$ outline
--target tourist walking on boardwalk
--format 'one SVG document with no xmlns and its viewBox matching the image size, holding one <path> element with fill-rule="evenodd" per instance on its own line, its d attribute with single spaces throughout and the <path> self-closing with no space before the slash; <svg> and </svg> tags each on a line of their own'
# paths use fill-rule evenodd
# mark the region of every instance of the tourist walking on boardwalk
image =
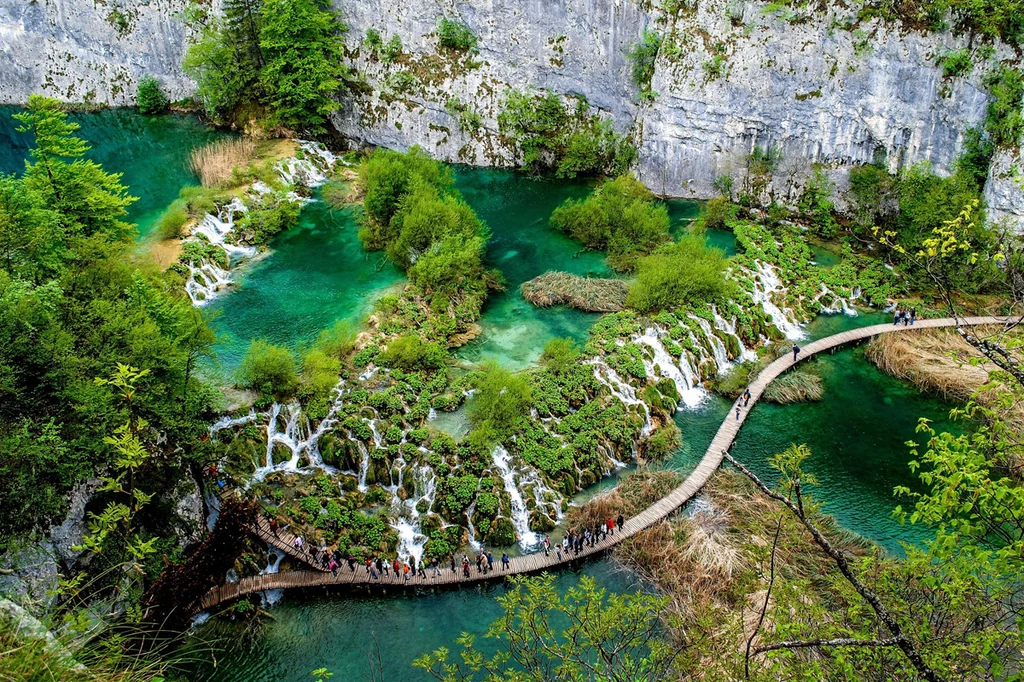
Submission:
<svg viewBox="0 0 1024 682">
<path fill-rule="evenodd" d="M 366 574 L 370 575 L 372 568 L 372 563 L 373 563 L 371 558 L 367 558 L 363 561 Z"/>
<path fill-rule="evenodd" d="M 620 513 L 616 519 L 616 523 L 621 532 L 624 525 L 625 520 L 623 515 Z"/>
<path fill-rule="evenodd" d="M 380 573 L 385 576 L 387 575 L 386 567 L 386 563 L 379 557 L 377 557 L 375 562 L 376 570 Z"/>
<path fill-rule="evenodd" d="M 397 556 L 392 563 L 392 567 L 396 578 L 400 577 L 401 571 L 401 565 Z"/>
<path fill-rule="evenodd" d="M 410 567 L 408 563 L 404 563 L 403 566 L 402 570 L 404 575 L 405 580 L 408 581 L 410 580 Z"/>
<path fill-rule="evenodd" d="M 463 572 L 464 578 L 470 578 L 470 564 L 467 556 L 463 562 Z"/>
<path fill-rule="evenodd" d="M 483 556 L 482 552 L 476 554 L 476 565 L 478 573 L 482 573 L 482 566 Z"/>
<path fill-rule="evenodd" d="M 738 403 L 735 408 L 735 419 L 738 421 L 740 418 L 741 407 Z"/>
<path fill-rule="evenodd" d="M 749 390 L 749 388 L 748 388 L 744 391 L 743 398 L 743 406 L 745 407 L 748 405 L 751 398 L 751 394 Z"/>
<path fill-rule="evenodd" d="M 917 313 L 916 308 L 917 307 L 912 307 L 910 311 L 910 325 L 914 325 L 916 318 Z"/>
<path fill-rule="evenodd" d="M 301 536 L 296 536 L 294 542 L 294 546 L 297 551 L 302 551 L 303 544 L 303 540 Z"/>
<path fill-rule="evenodd" d="M 903 313 L 902 309 L 897 307 L 894 312 L 894 326 L 898 326 L 902 319 Z"/>
<path fill-rule="evenodd" d="M 456 562 L 454 556 L 454 554 L 450 554 L 450 569 L 454 574 L 456 570 Z"/>
<path fill-rule="evenodd" d="M 276 518 L 271 518 L 269 522 L 269 527 L 275 538 L 279 537 L 278 534 L 278 529 L 279 527 Z"/>
<path fill-rule="evenodd" d="M 606 521 L 606 526 L 608 534 L 614 535 L 615 523 L 614 519 L 610 518 Z"/>
<path fill-rule="evenodd" d="M 561 562 L 563 557 L 563 551 L 567 546 L 567 536 L 561 543 L 556 545 L 556 552 L 559 562 Z"/>
<path fill-rule="evenodd" d="M 338 566 L 337 562 L 332 559 L 328 564 L 328 569 L 332 571 L 333 577 L 337 578 L 338 572 L 337 574 Z"/>
<path fill-rule="evenodd" d="M 418 567 L 416 558 L 414 556 L 410 556 L 409 562 L 411 567 L 412 574 L 414 578 L 418 573 Z"/>
<path fill-rule="evenodd" d="M 794 364 L 797 360 L 799 352 L 800 354 L 801 349 L 798 345 L 794 344 L 792 348 L 793 356 L 793 360 Z"/>
<path fill-rule="evenodd" d="M 501 560 L 502 562 L 503 570 L 506 571 L 509 569 L 510 560 L 509 555 L 507 553 L 503 553 Z"/>
<path fill-rule="evenodd" d="M 550 541 L 549 537 L 545 536 L 543 543 L 543 548 L 545 556 L 549 556 L 550 548 Z"/>
<path fill-rule="evenodd" d="M 487 552 L 486 559 L 487 557 L 487 567 L 488 571 L 494 570 L 493 569 L 493 555 L 491 552 Z"/>
<path fill-rule="evenodd" d="M 433 576 L 435 577 L 439 575 L 439 569 L 440 563 L 437 557 L 433 557 L 431 561 L 431 565 L 433 570 Z"/>
<path fill-rule="evenodd" d="M 355 572 L 356 568 L 356 559 L 353 555 L 349 555 L 347 562 L 349 566 L 351 572 Z"/>
</svg>

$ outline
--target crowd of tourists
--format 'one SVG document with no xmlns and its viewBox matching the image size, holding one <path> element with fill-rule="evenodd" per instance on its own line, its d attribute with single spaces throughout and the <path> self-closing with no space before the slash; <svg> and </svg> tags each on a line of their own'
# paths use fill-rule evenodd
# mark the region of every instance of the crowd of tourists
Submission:
<svg viewBox="0 0 1024 682">
<path fill-rule="evenodd" d="M 897 307 L 894 311 L 894 326 L 898 326 L 902 323 L 905 326 L 912 325 L 916 322 L 917 312 L 916 307 L 907 308 L 903 307 Z"/>
<path fill-rule="evenodd" d="M 411 555 L 404 560 L 397 557 L 390 561 L 379 556 L 360 560 L 350 554 L 346 556 L 338 549 L 332 549 L 322 545 L 317 547 L 305 542 L 301 536 L 296 535 L 292 541 L 295 552 L 306 555 L 309 564 L 324 568 L 337 577 L 340 569 L 347 565 L 349 571 L 353 573 L 361 569 L 372 579 L 404 578 L 407 582 L 417 577 L 423 580 L 437 578 L 446 570 L 455 573 L 461 572 L 462 576 L 467 579 L 471 577 L 474 563 L 477 574 L 486 575 L 495 570 L 495 558 L 493 552 L 481 550 L 472 557 L 465 553 L 460 561 L 453 553 L 445 559 L 434 557 L 417 561 L 417 557 Z M 559 561 L 566 557 L 578 556 L 587 547 L 594 547 L 623 527 L 626 518 L 620 513 L 617 518 L 611 518 L 592 527 L 570 529 L 559 543 L 552 544 L 550 537 L 544 537 L 542 543 L 544 555 L 549 557 L 553 549 Z M 509 571 L 511 559 L 507 552 L 503 552 L 500 558 L 500 571 Z M 272 519 L 269 524 L 274 537 L 280 538 L 277 520 Z"/>
</svg>

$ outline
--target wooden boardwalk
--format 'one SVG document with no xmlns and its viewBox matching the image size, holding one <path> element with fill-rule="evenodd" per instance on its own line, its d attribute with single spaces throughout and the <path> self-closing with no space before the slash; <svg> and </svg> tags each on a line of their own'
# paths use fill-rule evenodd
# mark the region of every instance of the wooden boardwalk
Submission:
<svg viewBox="0 0 1024 682">
<path fill-rule="evenodd" d="M 751 409 L 755 406 L 768 385 L 795 364 L 790 352 L 766 367 L 749 386 L 751 397 L 749 405 L 741 410 L 738 420 L 732 408 L 722 423 L 702 459 L 686 479 L 669 494 L 626 522 L 623 528 L 617 528 L 614 534 L 577 554 L 573 552 L 563 554 L 553 547 L 548 555 L 540 552 L 512 558 L 508 571 L 503 570 L 496 557 L 495 569 L 489 573 L 478 573 L 473 563 L 469 577 L 464 577 L 460 565 L 453 572 L 446 564 L 436 576 L 427 568 L 427 577 L 415 577 L 408 580 L 390 573 L 375 580 L 361 564 L 351 572 L 346 564 L 338 569 L 336 576 L 314 562 L 310 554 L 294 549 L 294 536 L 281 530 L 275 538 L 262 518 L 255 532 L 263 539 L 316 569 L 249 577 L 214 588 L 203 597 L 201 607 L 205 610 L 223 602 L 256 592 L 273 589 L 337 585 L 377 585 L 403 587 L 464 584 L 503 578 L 508 575 L 527 574 L 554 568 L 601 553 L 625 539 L 638 533 L 670 515 L 694 497 L 720 465 L 726 452 L 731 446 Z M 927 320 L 919 319 L 914 326 L 876 325 L 847 331 L 812 342 L 802 347 L 797 363 L 823 351 L 888 332 L 954 326 L 955 322 L 949 318 Z M 960 320 L 962 325 L 1002 324 L 1005 319 L 992 317 L 972 317 Z"/>
</svg>

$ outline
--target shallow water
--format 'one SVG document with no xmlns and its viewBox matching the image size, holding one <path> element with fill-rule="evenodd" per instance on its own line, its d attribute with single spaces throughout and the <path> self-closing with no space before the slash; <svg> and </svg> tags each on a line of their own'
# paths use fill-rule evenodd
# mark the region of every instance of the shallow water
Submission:
<svg viewBox="0 0 1024 682">
<path fill-rule="evenodd" d="M 105 171 L 123 173 L 122 182 L 129 187 L 129 194 L 140 198 L 129 209 L 128 220 L 138 223 L 140 238 L 148 237 L 167 205 L 177 198 L 181 187 L 200 182 L 188 165 L 191 150 L 228 135 L 202 124 L 197 117 L 184 115 L 144 116 L 133 109 L 106 109 L 90 113 L 73 113 L 68 117 L 82 127 L 76 134 L 91 144 L 87 157 L 103 165 Z M 10 106 L 0 106 L 0 173 L 22 173 L 32 141 L 31 136 L 15 131 L 21 125 L 11 117 L 20 109 Z"/>
<path fill-rule="evenodd" d="M 313 202 L 303 207 L 298 225 L 272 240 L 270 253 L 236 272 L 237 286 L 214 300 L 207 308 L 214 317 L 212 325 L 219 334 L 215 369 L 223 378 L 231 379 L 252 339 L 264 339 L 293 348 L 316 339 L 320 331 L 341 320 L 356 327 L 371 310 L 374 301 L 393 287 L 404 281 L 404 275 L 381 253 L 366 253 L 358 239 L 358 208 L 332 210 L 323 202 Z"/>
</svg>

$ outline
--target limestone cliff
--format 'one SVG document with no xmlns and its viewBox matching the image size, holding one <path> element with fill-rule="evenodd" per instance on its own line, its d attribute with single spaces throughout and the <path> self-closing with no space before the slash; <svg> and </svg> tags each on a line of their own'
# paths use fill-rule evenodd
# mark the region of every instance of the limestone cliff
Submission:
<svg viewBox="0 0 1024 682">
<path fill-rule="evenodd" d="M 658 194 L 700 198 L 712 196 L 717 175 L 744 178 L 748 155 L 755 146 L 779 148 L 783 156 L 770 188 L 780 198 L 793 197 L 811 162 L 824 164 L 841 188 L 851 165 L 882 160 L 892 170 L 924 160 L 946 173 L 961 149 L 964 130 L 982 124 L 988 99 L 980 83 L 988 66 L 978 65 L 968 75 L 945 80 L 936 59 L 946 51 L 967 45 L 968 38 L 947 33 L 921 35 L 875 21 L 855 23 L 851 11 L 834 6 L 827 14 L 769 13 L 767 3 L 720 0 L 668 4 L 680 7 L 670 16 L 646 0 L 483 0 L 479 2 L 367 0 L 333 0 L 350 29 L 345 39 L 355 67 L 368 86 L 361 94 L 348 94 L 334 123 L 344 135 L 363 142 L 397 148 L 420 144 L 440 158 L 482 165 L 515 165 L 515 149 L 498 134 L 497 120 L 508 88 L 584 96 L 596 114 L 611 119 L 619 132 L 632 134 L 640 152 L 637 174 Z M 139 76 L 153 73 L 174 98 L 187 94 L 190 85 L 179 69 L 188 36 L 179 15 L 185 0 L 151 0 L 147 3 L 95 4 L 86 0 L 0 0 L 0 102 L 20 102 L 35 90 L 67 99 L 130 104 Z M 665 37 L 650 86 L 657 96 L 643 103 L 630 75 L 629 48 L 649 25 Z M 1010 177 L 1005 153 L 997 159 L 987 197 L 996 215 L 1024 224 L 1024 201 Z M 435 30 L 441 16 L 467 23 L 479 38 L 479 54 L 461 56 L 438 48 Z M 405 57 L 388 64 L 361 45 L 369 28 L 401 39 Z M 480 126 L 460 126 L 456 106 L 479 117 Z M 1010 49 L 1000 46 L 990 60 L 1015 58 Z"/>
</svg>

